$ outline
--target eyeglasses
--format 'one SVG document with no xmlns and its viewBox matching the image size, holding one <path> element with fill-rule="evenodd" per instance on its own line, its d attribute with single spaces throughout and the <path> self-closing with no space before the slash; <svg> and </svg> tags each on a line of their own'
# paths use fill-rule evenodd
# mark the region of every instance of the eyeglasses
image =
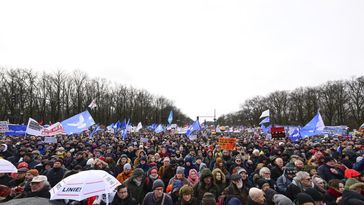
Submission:
<svg viewBox="0 0 364 205">
<path fill-rule="evenodd" d="M 307 178 L 303 180 L 310 181 L 311 179 L 311 178 Z"/>
</svg>

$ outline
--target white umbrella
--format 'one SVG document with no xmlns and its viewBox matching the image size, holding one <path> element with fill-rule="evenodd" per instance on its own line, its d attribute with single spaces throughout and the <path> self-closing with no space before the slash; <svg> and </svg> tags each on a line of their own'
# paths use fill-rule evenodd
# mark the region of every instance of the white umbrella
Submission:
<svg viewBox="0 0 364 205">
<path fill-rule="evenodd" d="M 64 179 L 54 186 L 50 191 L 51 196 L 50 200 L 61 199 L 67 199 L 80 201 L 93 196 L 104 194 L 106 194 L 106 196 L 113 191 L 116 187 L 120 185 L 120 182 L 113 176 L 104 171 L 100 170 L 90 170 L 88 171 L 83 171 L 76 174 L 70 176 Z M 108 198 L 107 201 L 108 204 Z"/>
<path fill-rule="evenodd" d="M 17 169 L 12 163 L 7 160 L 3 159 L 0 159 L 0 173 L 17 173 Z"/>
</svg>

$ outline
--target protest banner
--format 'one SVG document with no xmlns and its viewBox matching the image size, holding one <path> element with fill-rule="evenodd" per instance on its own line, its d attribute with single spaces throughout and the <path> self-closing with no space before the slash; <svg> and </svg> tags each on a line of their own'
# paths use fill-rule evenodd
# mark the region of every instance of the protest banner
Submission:
<svg viewBox="0 0 364 205">
<path fill-rule="evenodd" d="M 45 137 L 44 139 L 44 143 L 53 144 L 57 143 L 57 138 L 55 137 Z"/>
<path fill-rule="evenodd" d="M 219 137 L 218 143 L 221 148 L 221 149 L 226 150 L 235 150 L 236 142 L 236 138 L 221 137 L 220 139 Z"/>
<path fill-rule="evenodd" d="M 4 133 L 9 131 L 8 124 L 8 122 L 6 121 L 0 121 L 0 133 Z"/>
<path fill-rule="evenodd" d="M 58 122 L 46 128 L 45 128 L 42 126 L 35 120 L 31 118 L 29 118 L 28 125 L 26 131 L 27 134 L 37 136 L 51 136 L 64 133 L 64 130 L 61 124 L 61 123 Z"/>
</svg>

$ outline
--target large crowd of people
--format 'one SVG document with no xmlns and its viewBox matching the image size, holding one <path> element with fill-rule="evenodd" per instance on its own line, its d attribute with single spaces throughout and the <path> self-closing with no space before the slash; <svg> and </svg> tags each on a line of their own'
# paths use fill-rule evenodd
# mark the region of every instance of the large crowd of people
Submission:
<svg viewBox="0 0 364 205">
<path fill-rule="evenodd" d="M 110 203 L 114 205 L 118 204 L 143 205 L 238 205 L 288 205 L 292 204 L 305 205 L 353 205 L 364 204 L 364 139 L 361 135 L 353 136 L 327 137 L 317 136 L 303 139 L 294 144 L 288 139 L 269 139 L 256 132 L 243 131 L 239 133 L 230 133 L 228 137 L 237 138 L 235 150 L 223 150 L 216 141 L 223 135 L 205 131 L 198 133 L 196 139 L 191 140 L 186 136 L 170 132 L 156 133 L 147 130 L 143 130 L 138 133 L 130 133 L 126 139 L 108 132 L 102 131 L 92 137 L 85 133 L 79 135 L 57 136 L 57 143 L 45 144 L 42 137 L 29 136 L 25 137 L 1 137 L 0 156 L 11 162 L 19 169 L 16 174 L 0 174 L 0 196 L 2 201 L 10 201 L 18 198 L 33 197 L 50 198 L 49 190 L 66 177 L 85 170 L 103 170 L 114 176 L 121 184 L 115 191 Z M 62 203 L 76 205 L 105 204 L 101 196 L 94 196 L 81 201 L 61 200 Z"/>
</svg>

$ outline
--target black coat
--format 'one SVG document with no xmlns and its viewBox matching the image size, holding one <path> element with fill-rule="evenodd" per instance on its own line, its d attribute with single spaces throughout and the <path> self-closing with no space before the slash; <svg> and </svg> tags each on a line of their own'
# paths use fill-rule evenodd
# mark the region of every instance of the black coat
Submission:
<svg viewBox="0 0 364 205">
<path fill-rule="evenodd" d="M 123 200 L 120 198 L 119 198 L 117 194 L 116 194 L 112 202 L 111 201 L 111 205 L 137 205 L 137 201 L 133 198 L 129 196 L 127 199 Z"/>
<path fill-rule="evenodd" d="M 66 171 L 66 170 L 62 168 L 58 169 L 55 169 L 53 168 L 49 170 L 46 175 L 51 186 L 52 187 L 53 187 L 59 182 L 62 180 Z"/>
</svg>

